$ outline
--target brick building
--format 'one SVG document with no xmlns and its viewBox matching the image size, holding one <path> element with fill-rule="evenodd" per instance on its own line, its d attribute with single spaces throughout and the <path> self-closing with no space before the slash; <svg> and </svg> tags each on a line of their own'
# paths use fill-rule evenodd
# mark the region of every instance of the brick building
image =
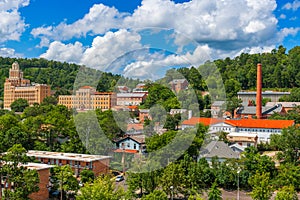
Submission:
<svg viewBox="0 0 300 200">
<path fill-rule="evenodd" d="M 188 83 L 186 79 L 176 79 L 172 80 L 169 84 L 170 84 L 172 90 L 178 93 L 179 91 L 187 89 L 188 85 Z"/>
<path fill-rule="evenodd" d="M 144 102 L 147 96 L 147 92 L 140 92 L 136 93 L 117 93 L 117 105 L 120 106 L 138 105 L 139 105 L 143 102 Z"/>
<path fill-rule="evenodd" d="M 44 200 L 49 198 L 49 192 L 47 186 L 48 188 L 50 173 L 50 168 L 54 167 L 53 166 L 45 164 L 35 163 L 28 163 L 24 166 L 27 167 L 29 169 L 33 170 L 37 170 L 39 177 L 40 180 L 38 185 L 39 187 L 39 191 L 31 194 L 29 196 L 30 199 L 35 200 Z"/>
<path fill-rule="evenodd" d="M 90 86 L 84 86 L 80 88 L 75 92 L 75 95 L 60 95 L 59 98 L 58 104 L 64 105 L 70 109 L 73 108 L 79 110 L 92 110 L 97 109 L 106 110 L 110 109 L 114 106 L 116 105 L 116 94 L 112 92 L 96 92 L 96 89 Z"/>
<path fill-rule="evenodd" d="M 4 109 L 10 109 L 10 105 L 16 100 L 20 98 L 24 99 L 28 101 L 29 105 L 33 105 L 34 103 L 38 103 L 40 104 L 43 100 L 44 98 L 51 95 L 50 86 L 49 86 L 45 84 L 32 84 L 31 85 L 30 80 L 26 79 L 23 78 L 23 72 L 20 70 L 19 65 L 16 61 L 12 64 L 12 68 L 9 71 L 9 78 L 6 78 L 4 85 Z"/>
<path fill-rule="evenodd" d="M 36 157 L 34 158 L 42 163 L 52 165 L 70 165 L 72 168 L 76 176 L 79 176 L 81 171 L 84 169 L 88 169 L 93 171 L 95 175 L 95 176 L 99 176 L 101 174 L 105 174 L 109 172 L 109 166 L 111 157 L 109 156 L 94 155 L 69 153 L 56 152 L 40 151 L 30 150 L 27 152 L 27 156 Z"/>
</svg>

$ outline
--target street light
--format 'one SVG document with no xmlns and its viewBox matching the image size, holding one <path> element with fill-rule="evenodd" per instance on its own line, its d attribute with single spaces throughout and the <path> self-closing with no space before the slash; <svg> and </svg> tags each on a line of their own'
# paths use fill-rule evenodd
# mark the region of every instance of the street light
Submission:
<svg viewBox="0 0 300 200">
<path fill-rule="evenodd" d="M 237 200 L 239 200 L 240 195 L 239 194 L 239 174 L 241 170 L 238 166 L 237 173 Z"/>
<path fill-rule="evenodd" d="M 173 200 L 173 191 L 174 187 L 172 186 L 170 186 L 171 192 L 171 200 Z"/>
</svg>

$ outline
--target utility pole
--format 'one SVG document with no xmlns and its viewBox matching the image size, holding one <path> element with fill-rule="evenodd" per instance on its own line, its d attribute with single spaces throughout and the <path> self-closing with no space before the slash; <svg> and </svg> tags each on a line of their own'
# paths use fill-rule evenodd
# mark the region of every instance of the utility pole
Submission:
<svg viewBox="0 0 300 200">
<path fill-rule="evenodd" d="M 240 197 L 239 190 L 239 178 L 240 168 L 238 168 L 237 171 L 237 200 L 241 199 L 238 197 Z"/>
</svg>

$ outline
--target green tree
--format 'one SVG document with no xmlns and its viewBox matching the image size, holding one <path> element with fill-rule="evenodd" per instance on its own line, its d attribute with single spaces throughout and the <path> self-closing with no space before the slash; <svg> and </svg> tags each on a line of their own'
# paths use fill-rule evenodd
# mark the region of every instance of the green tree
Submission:
<svg viewBox="0 0 300 200">
<path fill-rule="evenodd" d="M 220 190 L 217 186 L 217 184 L 218 183 L 214 182 L 209 190 L 208 195 L 208 199 L 211 200 L 220 200 L 222 199 L 221 195 L 221 191 Z"/>
<path fill-rule="evenodd" d="M 77 190 L 79 189 L 79 185 L 76 178 L 75 179 L 74 174 L 71 167 L 69 165 L 66 165 L 62 166 L 58 166 L 53 169 L 53 174 L 52 176 L 54 180 L 54 188 L 58 188 L 60 191 L 60 199 L 62 200 L 65 192 L 72 191 L 76 194 Z"/>
<path fill-rule="evenodd" d="M 285 186 L 279 189 L 276 195 L 275 200 L 298 200 L 297 193 L 292 185 L 288 186 Z"/>
<path fill-rule="evenodd" d="M 80 172 L 81 181 L 84 183 L 90 182 L 94 180 L 95 178 L 95 176 L 92 170 L 85 169 Z"/>
<path fill-rule="evenodd" d="M 282 130 L 282 134 L 275 134 L 271 135 L 271 143 L 270 141 L 271 146 L 277 147 L 277 149 L 282 151 L 277 154 L 279 159 L 283 159 L 285 161 L 283 162 L 288 162 L 296 164 L 299 163 L 299 158 L 300 150 L 299 152 L 300 146 L 300 130 L 297 126 L 293 126 Z"/>
<path fill-rule="evenodd" d="M 58 101 L 57 97 L 53 96 L 47 96 L 49 97 L 45 97 L 43 100 L 42 105 L 57 105 Z"/>
<path fill-rule="evenodd" d="M 278 171 L 278 175 L 276 178 L 275 185 L 279 188 L 290 185 L 294 187 L 296 190 L 300 190 L 300 166 L 296 166 L 290 163 L 285 163 L 287 164 L 281 164 Z"/>
<path fill-rule="evenodd" d="M 32 193 L 36 192 L 40 189 L 38 188 L 39 178 L 37 170 L 31 170 L 26 168 L 25 165 L 30 159 L 26 154 L 26 150 L 20 144 L 16 144 L 8 150 L 6 154 L 1 158 L 6 162 L 2 167 L 1 172 L 5 174 L 6 178 L 5 183 L 9 186 L 6 188 L 4 188 L 4 200 L 14 199 L 18 200 L 29 199 L 28 196 Z M 13 184 L 13 189 L 11 188 Z"/>
<path fill-rule="evenodd" d="M 251 197 L 255 200 L 269 200 L 272 195 L 273 189 L 271 183 L 270 177 L 270 173 L 256 173 L 254 176 L 250 177 L 249 182 L 249 183 L 252 187 Z"/>
<path fill-rule="evenodd" d="M 168 198 L 165 192 L 159 190 L 155 190 L 149 194 L 145 196 L 143 196 L 141 200 L 168 200 Z"/>
<path fill-rule="evenodd" d="M 108 176 L 100 176 L 92 183 L 94 184 L 87 184 L 83 187 L 80 190 L 80 194 L 75 198 L 78 200 L 88 200 L 86 199 L 93 200 L 112 200 L 127 199 L 127 198 L 124 192 L 120 187 L 116 188 L 114 184 L 110 179 Z"/>
<path fill-rule="evenodd" d="M 170 196 L 173 196 L 171 195 L 177 196 L 180 192 L 183 186 L 184 176 L 185 176 L 184 171 L 181 165 L 179 164 L 174 163 L 170 163 L 164 170 L 162 175 L 161 177 L 160 184 L 164 192 Z"/>
<path fill-rule="evenodd" d="M 11 106 L 10 106 L 13 111 L 16 112 L 23 112 L 25 108 L 29 106 L 29 104 L 27 100 L 20 98 L 18 99 L 13 102 L 12 102 Z"/>
</svg>

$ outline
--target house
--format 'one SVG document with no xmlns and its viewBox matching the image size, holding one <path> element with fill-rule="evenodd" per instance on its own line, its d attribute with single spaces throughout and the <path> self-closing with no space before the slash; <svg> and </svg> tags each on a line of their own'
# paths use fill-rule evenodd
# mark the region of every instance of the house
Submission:
<svg viewBox="0 0 300 200">
<path fill-rule="evenodd" d="M 177 93 L 182 90 L 183 90 L 187 89 L 188 85 L 188 81 L 185 79 L 175 79 L 170 82 L 169 83 L 171 87 L 171 90 Z"/>
<path fill-rule="evenodd" d="M 245 147 L 242 146 L 236 143 L 229 146 L 234 152 L 236 152 L 240 154 L 245 151 Z"/>
<path fill-rule="evenodd" d="M 249 133 L 235 132 L 231 132 L 227 135 L 227 139 L 231 142 L 229 143 L 237 144 L 243 147 L 244 148 L 252 146 L 256 146 L 257 145 L 258 135 L 255 133 Z"/>
<path fill-rule="evenodd" d="M 76 176 L 79 176 L 81 171 L 84 169 L 88 169 L 94 172 L 95 176 L 99 176 L 101 174 L 105 174 L 109 172 L 109 166 L 111 158 L 111 156 L 92 155 L 88 154 L 82 154 L 68 153 L 58 152 L 40 151 L 30 150 L 27 152 L 27 156 L 34 157 L 34 158 L 42 163 L 50 165 L 70 165 L 74 172 Z"/>
<path fill-rule="evenodd" d="M 224 114 L 219 112 L 222 112 L 222 108 L 226 106 L 225 101 L 214 101 L 211 106 L 211 114 L 213 118 L 217 118 L 221 115 L 219 114 Z"/>
<path fill-rule="evenodd" d="M 152 119 L 149 113 L 151 111 L 148 109 L 139 109 L 139 119 L 140 123 L 145 123 L 143 122 L 147 119 L 151 120 Z"/>
<path fill-rule="evenodd" d="M 222 141 L 211 141 L 210 143 L 203 147 L 200 151 L 199 158 L 197 159 L 204 158 L 210 163 L 211 163 L 213 157 L 218 157 L 219 161 L 222 162 L 223 162 L 228 159 L 238 159 L 239 157 L 239 153 L 236 152 L 231 149 L 227 144 Z"/>
<path fill-rule="evenodd" d="M 130 153 L 140 153 L 144 152 L 145 148 L 145 135 L 138 135 L 134 136 L 127 136 L 115 142 L 117 150 L 114 152 L 120 152 L 124 151 Z"/>
<path fill-rule="evenodd" d="M 117 86 L 117 88 L 118 92 L 123 93 L 125 93 L 130 92 L 130 88 L 129 88 L 126 86 Z"/>
<path fill-rule="evenodd" d="M 139 135 L 143 134 L 144 126 L 142 123 L 129 123 L 128 125 L 127 123 L 127 128 L 126 135 Z"/>
</svg>

